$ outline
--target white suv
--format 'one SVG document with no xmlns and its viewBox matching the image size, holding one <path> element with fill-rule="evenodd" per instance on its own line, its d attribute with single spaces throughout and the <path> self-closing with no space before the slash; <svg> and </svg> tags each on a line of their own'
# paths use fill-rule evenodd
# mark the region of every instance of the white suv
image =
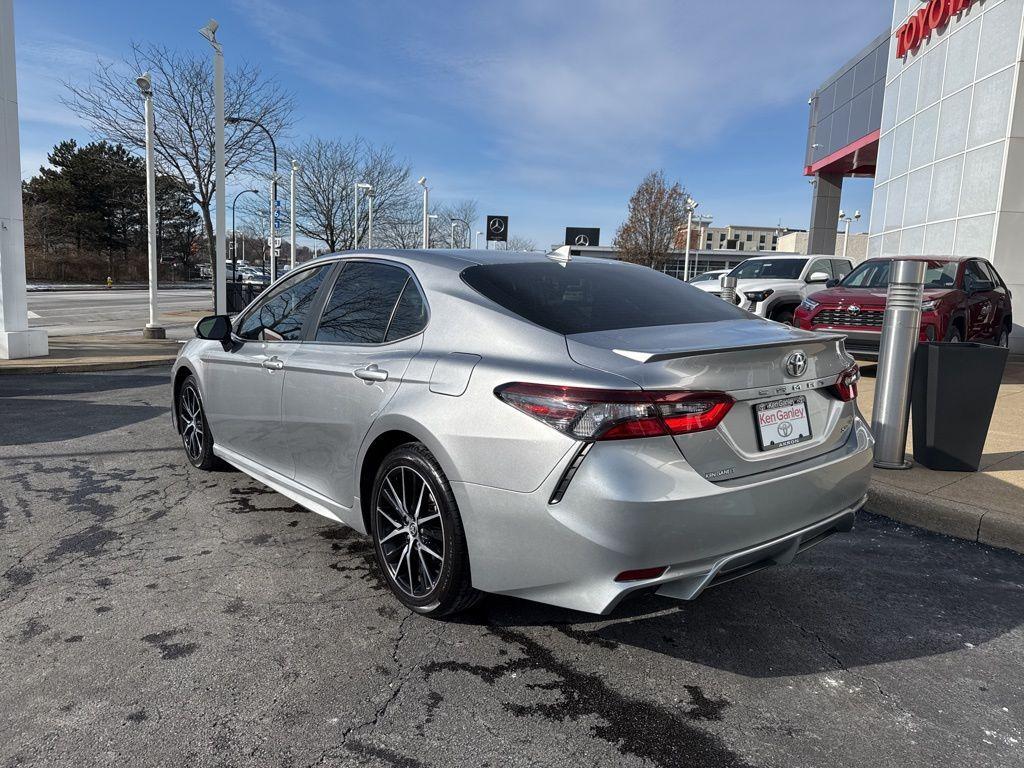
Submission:
<svg viewBox="0 0 1024 768">
<path fill-rule="evenodd" d="M 791 325 L 795 309 L 805 297 L 842 278 L 853 269 L 853 262 L 849 258 L 826 256 L 773 255 L 747 259 L 733 269 L 729 275 L 737 278 L 736 303 L 743 308 L 765 318 Z M 721 287 L 714 292 L 721 296 Z"/>
</svg>

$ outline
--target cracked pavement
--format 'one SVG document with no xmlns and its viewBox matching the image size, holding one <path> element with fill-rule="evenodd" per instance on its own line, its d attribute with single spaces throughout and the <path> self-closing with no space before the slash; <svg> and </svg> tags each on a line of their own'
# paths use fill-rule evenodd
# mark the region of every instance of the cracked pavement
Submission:
<svg viewBox="0 0 1024 768">
<path fill-rule="evenodd" d="M 828 540 L 792 564 L 710 590 L 692 604 L 644 595 L 625 603 L 611 616 L 597 617 L 495 596 L 457 621 L 436 622 L 413 615 L 392 598 L 377 576 L 370 547 L 362 537 L 300 508 L 237 471 L 202 473 L 188 466 L 169 421 L 167 372 L 154 368 L 144 372 L 0 377 L 0 765 L 79 766 L 787 766 L 1016 766 L 1024 763 L 1024 557 L 935 535 L 864 513 L 853 533 Z"/>
</svg>

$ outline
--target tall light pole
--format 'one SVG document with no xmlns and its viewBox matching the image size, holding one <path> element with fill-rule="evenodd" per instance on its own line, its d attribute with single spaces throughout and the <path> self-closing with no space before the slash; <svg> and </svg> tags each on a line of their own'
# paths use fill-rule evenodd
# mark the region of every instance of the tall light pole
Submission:
<svg viewBox="0 0 1024 768">
<path fill-rule="evenodd" d="M 477 231 L 476 234 L 476 249 L 479 249 L 480 239 L 483 235 L 484 233 L 481 231 Z"/>
<path fill-rule="evenodd" d="M 353 202 L 354 207 L 353 216 L 353 250 L 358 249 L 359 239 L 358 223 L 359 221 L 359 190 L 362 189 L 368 192 L 373 191 L 373 186 L 365 182 L 355 182 L 353 185 L 353 193 L 354 197 Z"/>
<path fill-rule="evenodd" d="M 426 177 L 420 177 L 417 183 L 423 188 L 423 201 L 422 224 L 422 248 L 426 249 L 429 248 L 429 220 L 428 216 L 429 202 L 429 189 Z"/>
<path fill-rule="evenodd" d="M 368 248 L 373 249 L 373 211 L 375 194 L 375 190 L 371 187 L 366 193 L 368 200 Z"/>
<path fill-rule="evenodd" d="M 258 189 L 246 189 L 236 194 L 232 204 L 232 283 L 237 282 L 237 240 L 235 211 L 238 198 L 243 194 L 248 193 L 258 194 Z M 243 260 L 244 258 L 244 238 L 243 240 Z"/>
<path fill-rule="evenodd" d="M 296 265 L 296 197 L 295 184 L 296 174 L 300 168 L 299 164 L 294 158 L 291 162 L 290 187 L 290 268 L 294 269 Z"/>
<path fill-rule="evenodd" d="M 842 256 L 845 258 L 847 257 L 848 243 L 850 231 L 850 227 L 853 220 L 859 220 L 861 213 L 859 210 L 855 211 L 853 219 L 845 215 L 845 212 L 841 210 L 839 213 L 839 220 L 844 223 L 845 227 L 844 236 Z"/>
<path fill-rule="evenodd" d="M 223 50 L 215 36 L 220 24 L 215 20 L 211 19 L 199 32 L 203 37 L 209 41 L 214 50 L 215 143 L 215 195 L 216 217 L 215 230 L 214 301 L 216 314 L 226 314 L 226 185 L 225 162 L 225 120 L 224 111 L 225 95 Z"/>
<path fill-rule="evenodd" d="M 259 121 L 251 118 L 232 116 L 225 119 L 228 124 L 248 123 L 263 131 L 269 139 L 272 148 L 273 162 L 273 173 L 270 184 L 270 203 L 269 234 L 268 241 L 270 248 L 271 265 L 270 274 L 270 281 L 274 282 L 276 277 L 275 237 L 276 233 L 275 221 L 276 213 L 276 187 L 278 179 L 278 160 L 276 143 L 271 132 Z"/>
<path fill-rule="evenodd" d="M 153 339 L 166 338 L 165 329 L 158 325 L 158 274 L 156 194 L 154 149 L 155 131 L 152 98 L 153 94 L 150 74 L 146 72 L 136 78 L 136 83 L 144 99 L 146 171 L 147 224 L 148 234 L 149 308 L 149 321 L 143 331 L 143 337 Z"/>
<path fill-rule="evenodd" d="M 455 238 L 454 234 L 455 230 L 455 223 L 457 222 L 463 225 L 466 230 L 466 236 L 467 248 L 470 247 L 471 233 L 469 223 L 463 219 L 454 217 L 451 220 L 452 225 L 451 242 L 451 247 L 455 249 Z"/>
<path fill-rule="evenodd" d="M 686 201 L 687 209 L 687 217 L 686 238 L 684 264 L 684 274 L 683 281 L 688 281 L 689 277 L 690 249 L 692 222 L 694 210 L 698 207 L 699 203 L 688 197 Z"/>
</svg>

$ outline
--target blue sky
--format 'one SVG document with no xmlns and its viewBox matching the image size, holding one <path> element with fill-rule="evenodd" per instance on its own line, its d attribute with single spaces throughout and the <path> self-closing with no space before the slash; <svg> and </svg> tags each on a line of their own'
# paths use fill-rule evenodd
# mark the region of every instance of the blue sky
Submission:
<svg viewBox="0 0 1024 768">
<path fill-rule="evenodd" d="M 510 230 L 545 246 L 561 239 L 565 226 L 600 226 L 605 244 L 624 217 L 628 197 L 646 171 L 659 168 L 684 184 L 718 224 L 808 226 L 811 190 L 802 172 L 809 92 L 889 24 L 892 3 L 882 0 L 854 3 L 814 0 L 688 2 L 664 0 L 539 0 L 400 2 L 393 0 L 362 2 L 240 0 L 157 2 L 15 0 L 23 176 L 32 176 L 54 143 L 67 137 L 89 140 L 88 128 L 57 101 L 62 81 L 86 79 L 98 59 L 120 59 L 132 40 L 202 51 L 209 49 L 196 30 L 212 16 L 217 19 L 229 66 L 240 59 L 258 63 L 296 97 L 295 140 L 314 134 L 347 138 L 357 134 L 378 143 L 388 143 L 412 165 L 414 176 L 427 175 L 437 200 L 476 198 L 482 212 L 510 214 Z M 864 211 L 859 230 L 867 229 L 870 181 L 846 182 L 843 207 Z"/>
</svg>

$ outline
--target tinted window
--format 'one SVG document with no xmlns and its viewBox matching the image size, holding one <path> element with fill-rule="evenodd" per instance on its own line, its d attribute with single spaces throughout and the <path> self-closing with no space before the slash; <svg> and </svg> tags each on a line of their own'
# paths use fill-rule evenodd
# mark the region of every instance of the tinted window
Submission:
<svg viewBox="0 0 1024 768">
<path fill-rule="evenodd" d="M 409 275 L 401 268 L 377 263 L 347 262 L 338 277 L 325 306 L 315 337 L 317 341 L 344 343 L 382 343 L 394 308 Z"/>
<path fill-rule="evenodd" d="M 833 275 L 837 278 L 842 279 L 850 272 L 852 268 L 848 262 L 843 260 L 832 260 Z"/>
<path fill-rule="evenodd" d="M 984 272 L 993 283 L 994 286 L 998 287 L 1003 285 L 1001 278 L 993 266 L 987 262 L 982 261 L 978 262 Z"/>
<path fill-rule="evenodd" d="M 571 262 L 565 266 L 548 261 L 541 263 L 496 264 L 470 267 L 461 273 L 465 282 L 491 300 L 531 322 L 559 333 L 570 334 L 626 328 L 698 323 L 735 319 L 755 319 L 755 316 L 670 276 L 648 268 L 616 263 L 593 263 Z"/>
<path fill-rule="evenodd" d="M 888 288 L 891 260 L 869 260 L 854 268 L 841 283 L 844 287 L 855 288 Z M 957 262 L 947 262 L 929 261 L 926 269 L 924 286 L 930 288 L 950 288 L 954 286 L 957 267 Z"/>
<path fill-rule="evenodd" d="M 972 260 L 966 264 L 964 272 L 964 290 L 971 292 L 978 289 L 978 282 L 990 280 L 983 272 L 978 262 Z"/>
<path fill-rule="evenodd" d="M 807 259 L 750 259 L 737 266 L 730 274 L 738 279 L 763 279 L 768 278 L 791 279 L 798 279 L 803 267 L 807 263 Z"/>
<path fill-rule="evenodd" d="M 406 284 L 387 330 L 385 341 L 391 341 L 401 339 L 415 334 L 422 330 L 426 322 L 425 305 L 421 294 L 413 280 L 409 279 Z"/>
<path fill-rule="evenodd" d="M 243 318 L 236 333 L 239 337 L 250 340 L 296 340 L 300 338 L 303 326 L 321 284 L 333 265 L 323 265 L 316 268 L 301 271 L 287 278 Z"/>
</svg>

